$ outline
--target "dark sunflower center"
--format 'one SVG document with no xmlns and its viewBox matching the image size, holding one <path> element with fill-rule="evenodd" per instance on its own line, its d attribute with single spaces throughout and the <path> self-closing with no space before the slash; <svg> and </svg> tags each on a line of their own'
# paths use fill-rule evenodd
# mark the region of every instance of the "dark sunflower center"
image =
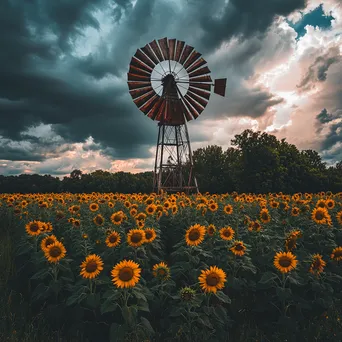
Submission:
<svg viewBox="0 0 342 342">
<path fill-rule="evenodd" d="M 321 202 L 322 203 L 319 203 L 318 207 L 323 208 L 325 207 L 325 203 Z"/>
<path fill-rule="evenodd" d="M 152 232 L 148 231 L 146 231 L 145 234 L 147 239 L 151 239 L 153 235 L 152 236 Z"/>
<path fill-rule="evenodd" d="M 131 239 L 131 240 L 133 243 L 137 243 L 141 241 L 142 239 L 142 234 L 139 232 L 132 234 Z"/>
<path fill-rule="evenodd" d="M 116 243 L 118 239 L 116 235 L 112 235 L 108 237 L 110 238 L 109 239 L 110 243 Z"/>
<path fill-rule="evenodd" d="M 321 261 L 319 259 L 315 259 L 313 262 L 312 267 L 315 269 L 319 269 L 321 266 Z"/>
<path fill-rule="evenodd" d="M 210 235 L 214 234 L 214 229 L 213 228 L 209 228 L 208 231 L 208 232 Z"/>
<path fill-rule="evenodd" d="M 52 238 L 48 238 L 45 242 L 45 246 L 47 247 L 55 242 Z"/>
<path fill-rule="evenodd" d="M 320 211 L 317 211 L 315 217 L 316 215 L 316 219 L 318 220 L 322 220 L 324 217 L 324 213 Z"/>
<path fill-rule="evenodd" d="M 267 220 L 268 218 L 268 214 L 265 212 L 263 212 L 261 216 L 264 220 Z"/>
<path fill-rule="evenodd" d="M 102 217 L 98 217 L 100 216 L 96 217 L 96 223 L 101 224 L 103 223 L 103 221 Z"/>
<path fill-rule="evenodd" d="M 224 236 L 226 237 L 230 237 L 231 236 L 231 232 L 229 230 L 225 230 L 223 233 Z"/>
<path fill-rule="evenodd" d="M 235 250 L 237 251 L 241 251 L 244 250 L 244 246 L 240 244 L 239 244 L 235 246 Z"/>
<path fill-rule="evenodd" d="M 284 258 L 280 258 L 279 261 L 280 266 L 284 267 L 285 268 L 289 267 L 291 264 L 291 259 L 290 259 L 287 257 L 282 257 Z"/>
<path fill-rule="evenodd" d="M 191 230 L 189 234 L 189 239 L 190 241 L 194 241 L 198 240 L 200 236 L 200 232 L 197 230 Z"/>
<path fill-rule="evenodd" d="M 214 273 L 210 274 L 209 274 L 206 279 L 207 285 L 212 286 L 216 286 L 219 282 L 220 279 L 218 275 Z"/>
<path fill-rule="evenodd" d="M 55 258 L 61 255 L 62 253 L 61 249 L 57 246 L 53 247 L 52 247 L 49 252 L 50 256 L 54 258 Z"/>
<path fill-rule="evenodd" d="M 98 267 L 96 261 L 92 260 L 94 261 L 89 261 L 86 266 L 86 268 L 85 268 L 88 273 L 92 273 L 96 271 Z"/>
<path fill-rule="evenodd" d="M 119 222 L 121 220 L 121 216 L 117 215 L 116 216 L 115 214 L 114 219 L 115 222 Z"/>
<path fill-rule="evenodd" d="M 119 272 L 119 279 L 122 281 L 126 281 L 126 282 L 131 280 L 132 279 L 134 274 L 132 268 L 128 267 L 123 267 Z"/>
<path fill-rule="evenodd" d="M 337 251 L 334 253 L 336 258 L 341 257 L 342 257 L 342 249 L 341 251 Z"/>
<path fill-rule="evenodd" d="M 158 274 L 162 276 L 166 274 L 166 270 L 162 268 L 161 268 L 157 271 L 158 273 Z"/>
<path fill-rule="evenodd" d="M 37 232 L 39 229 L 39 225 L 37 223 L 33 223 L 32 225 L 31 223 L 30 230 L 33 232 Z"/>
</svg>

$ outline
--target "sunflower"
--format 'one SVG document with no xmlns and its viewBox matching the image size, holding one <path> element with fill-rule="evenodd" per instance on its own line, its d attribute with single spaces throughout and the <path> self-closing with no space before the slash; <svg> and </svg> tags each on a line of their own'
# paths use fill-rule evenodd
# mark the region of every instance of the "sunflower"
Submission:
<svg viewBox="0 0 342 342">
<path fill-rule="evenodd" d="M 275 201 L 271 201 L 270 204 L 272 208 L 276 208 L 275 209 L 279 207 L 279 202 Z"/>
<path fill-rule="evenodd" d="M 236 240 L 233 245 L 230 249 L 234 255 L 241 256 L 245 255 L 246 247 L 242 241 Z"/>
<path fill-rule="evenodd" d="M 131 208 L 130 213 L 131 216 L 134 217 L 136 216 L 138 212 L 136 208 Z"/>
<path fill-rule="evenodd" d="M 212 202 L 208 204 L 208 207 L 211 212 L 216 212 L 218 208 L 218 204 L 216 202 Z"/>
<path fill-rule="evenodd" d="M 265 208 L 260 211 L 260 220 L 264 223 L 269 223 L 271 219 L 268 209 Z"/>
<path fill-rule="evenodd" d="M 42 222 L 34 220 L 34 221 L 29 222 L 25 227 L 27 234 L 31 236 L 37 236 L 42 232 L 41 228 L 42 226 Z"/>
<path fill-rule="evenodd" d="M 130 229 L 127 235 L 127 242 L 130 246 L 134 247 L 138 247 L 147 241 L 146 240 L 145 231 L 141 229 Z"/>
<path fill-rule="evenodd" d="M 153 276 L 159 279 L 160 280 L 166 280 L 170 278 L 170 270 L 168 266 L 163 262 L 161 262 L 159 263 L 154 265 L 153 268 Z"/>
<path fill-rule="evenodd" d="M 339 211 L 336 216 L 337 221 L 341 226 L 342 224 L 342 211 Z"/>
<path fill-rule="evenodd" d="M 233 210 L 233 209 L 232 205 L 228 204 L 229 205 L 224 206 L 223 211 L 224 209 L 225 214 L 229 215 L 232 214 Z"/>
<path fill-rule="evenodd" d="M 80 220 L 78 219 L 74 219 L 72 222 L 73 226 L 76 227 L 80 227 Z"/>
<path fill-rule="evenodd" d="M 316 204 L 316 207 L 319 208 L 325 208 L 326 206 L 326 201 L 322 199 L 319 199 Z"/>
<path fill-rule="evenodd" d="M 157 235 L 155 231 L 155 229 L 151 228 L 146 228 L 145 230 L 145 234 L 146 242 L 149 243 L 153 242 L 155 239 Z"/>
<path fill-rule="evenodd" d="M 173 205 L 171 208 L 172 213 L 173 215 L 177 214 L 178 210 L 178 209 L 177 205 Z"/>
<path fill-rule="evenodd" d="M 312 261 L 309 270 L 310 273 L 317 275 L 323 272 L 325 265 L 326 267 L 326 262 L 322 259 L 322 255 L 318 254 L 314 254 L 312 257 Z"/>
<path fill-rule="evenodd" d="M 147 206 L 145 210 L 148 215 L 152 215 L 154 214 L 156 210 L 156 206 L 153 204 L 151 204 Z"/>
<path fill-rule="evenodd" d="M 337 261 L 341 261 L 342 259 L 342 248 L 341 246 L 334 248 L 331 255 L 331 259 Z"/>
<path fill-rule="evenodd" d="M 195 290 L 194 290 L 189 287 L 183 287 L 179 292 L 180 296 L 182 300 L 187 302 L 191 301 L 195 298 L 196 292 Z"/>
<path fill-rule="evenodd" d="M 248 229 L 250 232 L 254 231 L 259 232 L 261 230 L 261 226 L 259 221 L 257 220 L 255 221 L 250 221 L 248 225 Z"/>
<path fill-rule="evenodd" d="M 335 201 L 332 199 L 327 199 L 325 202 L 327 208 L 329 209 L 333 209 L 335 206 Z"/>
<path fill-rule="evenodd" d="M 186 232 L 185 236 L 186 244 L 189 246 L 197 246 L 201 243 L 203 242 L 205 234 L 205 227 L 199 224 L 195 224 L 195 225 L 190 226 Z"/>
<path fill-rule="evenodd" d="M 119 233 L 115 231 L 111 232 L 110 232 L 105 241 L 106 245 L 111 248 L 119 245 L 121 241 L 121 238 Z"/>
<path fill-rule="evenodd" d="M 200 285 L 205 292 L 211 292 L 216 293 L 218 289 L 219 290 L 223 289 L 224 288 L 224 284 L 226 281 L 226 273 L 221 269 L 215 266 L 210 266 L 210 268 L 205 270 L 202 270 L 200 275 L 198 279 L 200 283 Z"/>
<path fill-rule="evenodd" d="M 111 272 L 112 280 L 115 286 L 119 288 L 129 288 L 133 287 L 139 282 L 140 278 L 141 269 L 139 265 L 133 261 L 129 260 L 129 261 L 124 260 L 114 266 Z"/>
<path fill-rule="evenodd" d="M 51 235 L 46 237 L 42 240 L 40 245 L 43 252 L 47 251 L 48 246 L 52 244 L 57 241 L 57 239 L 55 235 Z"/>
<path fill-rule="evenodd" d="M 224 227 L 219 230 L 220 235 L 221 239 L 226 240 L 224 241 L 229 241 L 233 239 L 235 234 L 235 232 L 232 228 L 228 226 L 229 227 Z"/>
<path fill-rule="evenodd" d="M 297 207 L 293 207 L 291 211 L 291 216 L 298 216 L 300 212 L 299 208 Z"/>
<path fill-rule="evenodd" d="M 64 246 L 61 242 L 57 241 L 55 241 L 55 242 L 49 245 L 44 252 L 46 259 L 51 263 L 55 263 L 59 261 L 63 258 L 64 258 L 66 254 L 66 250 Z"/>
<path fill-rule="evenodd" d="M 319 224 L 324 224 L 327 222 L 328 212 L 326 208 L 324 207 L 325 208 L 319 207 L 317 207 L 313 209 L 311 217 L 313 221 L 314 221 Z"/>
<path fill-rule="evenodd" d="M 98 214 L 98 215 L 94 217 L 93 222 L 98 226 L 102 226 L 105 220 L 104 217 L 100 214 Z"/>
<path fill-rule="evenodd" d="M 99 256 L 95 254 L 90 254 L 92 255 L 88 255 L 81 265 L 81 270 L 80 275 L 84 278 L 88 279 L 92 279 L 98 276 L 103 269 L 104 264 L 100 256 Z"/>
<path fill-rule="evenodd" d="M 119 225 L 123 222 L 124 216 L 123 212 L 122 211 L 118 211 L 118 212 L 113 213 L 110 218 L 111 222 L 115 225 Z"/>
<path fill-rule="evenodd" d="M 298 260 L 297 262 L 296 257 L 295 255 L 294 255 L 290 252 L 277 252 L 274 258 L 274 265 L 280 272 L 285 273 L 286 273 L 292 270 L 297 267 Z"/>
<path fill-rule="evenodd" d="M 213 236 L 215 234 L 216 230 L 216 228 L 214 224 L 209 224 L 211 225 L 208 225 L 207 229 L 207 233 L 209 236 Z"/>
<path fill-rule="evenodd" d="M 89 206 L 89 210 L 93 212 L 97 211 L 99 209 L 99 205 L 96 203 L 91 203 Z"/>
</svg>

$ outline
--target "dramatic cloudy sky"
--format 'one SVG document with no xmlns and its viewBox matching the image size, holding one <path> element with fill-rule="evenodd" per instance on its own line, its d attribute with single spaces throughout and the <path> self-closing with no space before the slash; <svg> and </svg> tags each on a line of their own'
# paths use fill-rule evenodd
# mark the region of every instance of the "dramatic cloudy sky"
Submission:
<svg viewBox="0 0 342 342">
<path fill-rule="evenodd" d="M 156 123 L 144 116 L 134 105 L 128 92 L 126 77 L 129 62 L 136 49 L 155 39 L 166 37 L 184 40 L 204 55 L 215 78 L 228 77 L 226 98 L 213 95 L 202 116 L 189 126 L 193 149 L 215 143 L 227 149 L 233 136 L 248 128 L 269 132 L 294 144 L 300 149 L 316 149 L 330 165 L 342 158 L 342 0 L 314 0 L 63 0 L 55 1 L 41 0 L 0 0 L 0 174 L 36 173 L 64 176 L 76 168 L 88 173 L 97 169 L 137 172 L 152 169 L 157 132 Z"/>
</svg>

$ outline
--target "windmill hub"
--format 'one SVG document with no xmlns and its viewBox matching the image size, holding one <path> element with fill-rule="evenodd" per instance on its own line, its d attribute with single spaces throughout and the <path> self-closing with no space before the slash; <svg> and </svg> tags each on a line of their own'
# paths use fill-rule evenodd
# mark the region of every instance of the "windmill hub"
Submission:
<svg viewBox="0 0 342 342">
<path fill-rule="evenodd" d="M 154 192 L 160 192 L 160 190 L 185 192 L 198 191 L 197 181 L 193 173 L 193 163 L 189 137 L 186 122 L 198 118 L 208 103 L 212 85 L 212 81 L 207 63 L 193 47 L 185 44 L 185 42 L 174 39 L 163 38 L 152 42 L 137 50 L 131 61 L 128 76 L 128 86 L 134 102 L 141 111 L 151 119 L 159 122 L 159 127 L 154 172 Z M 214 93 L 225 96 L 226 79 L 216 79 L 214 85 Z"/>
</svg>

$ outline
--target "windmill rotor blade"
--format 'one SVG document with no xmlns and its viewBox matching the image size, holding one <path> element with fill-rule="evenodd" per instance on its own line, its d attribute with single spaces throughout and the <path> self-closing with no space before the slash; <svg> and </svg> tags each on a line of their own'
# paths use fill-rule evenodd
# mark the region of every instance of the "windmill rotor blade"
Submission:
<svg viewBox="0 0 342 342">
<path fill-rule="evenodd" d="M 148 58 L 140 49 L 137 49 L 137 50 L 134 56 L 141 61 L 147 65 L 151 68 L 153 69 L 155 67 L 155 63 Z"/>
<path fill-rule="evenodd" d="M 161 106 L 160 106 L 157 114 L 155 120 L 160 121 L 162 121 L 164 110 L 165 112 L 166 105 L 166 101 L 163 97 L 162 99 L 163 99 Z"/>
<path fill-rule="evenodd" d="M 138 75 L 143 76 L 149 76 L 150 78 L 151 73 L 148 71 L 146 71 L 142 69 L 136 67 L 132 65 L 130 65 L 129 73 Z"/>
<path fill-rule="evenodd" d="M 137 68 L 144 70 L 144 71 L 152 73 L 153 69 L 147 65 L 141 62 L 140 60 L 133 56 L 131 60 L 130 65 L 131 65 Z"/>
<path fill-rule="evenodd" d="M 186 60 L 194 49 L 194 47 L 187 45 L 186 45 L 181 56 L 181 59 L 180 57 L 179 63 L 183 65 Z"/>
<path fill-rule="evenodd" d="M 176 39 L 169 39 L 168 43 L 169 47 L 169 58 L 170 60 L 174 60 L 176 44 Z"/>
<path fill-rule="evenodd" d="M 144 105 L 139 108 L 142 112 L 146 114 L 150 111 L 153 106 L 160 98 L 160 96 L 159 95 L 155 93 L 153 97 L 152 97 L 148 100 L 147 101 Z"/>
<path fill-rule="evenodd" d="M 208 100 L 201 97 L 190 91 L 188 91 L 187 94 L 191 99 L 199 103 L 203 108 L 203 110 L 206 106 L 208 102 Z"/>
<path fill-rule="evenodd" d="M 179 62 L 179 60 L 181 56 L 185 43 L 184 41 L 177 41 L 176 49 L 175 54 L 175 58 L 173 59 L 177 62 Z"/>
<path fill-rule="evenodd" d="M 151 86 L 151 82 L 150 81 L 148 82 L 136 82 L 138 81 L 130 82 L 129 80 L 128 84 L 129 90 L 131 90 L 143 88 L 150 86 Z"/>
<path fill-rule="evenodd" d="M 196 82 L 188 82 L 190 87 L 206 90 L 210 92 L 211 90 L 211 86 L 212 86 L 211 84 Z"/>
<path fill-rule="evenodd" d="M 192 107 L 188 100 L 183 96 L 182 99 L 184 103 L 188 109 L 194 119 L 198 118 L 199 114 L 196 109 Z"/>
<path fill-rule="evenodd" d="M 136 74 L 128 73 L 128 80 L 131 81 L 142 81 L 146 82 L 150 81 L 150 76 L 141 76 Z"/>
<path fill-rule="evenodd" d="M 149 44 L 157 58 L 158 58 L 159 62 L 162 62 L 164 59 L 160 49 L 156 41 L 157 40 L 153 40 L 153 41 L 149 43 Z"/>
<path fill-rule="evenodd" d="M 189 110 L 184 103 L 184 100 L 182 95 L 181 97 L 181 101 L 180 99 L 182 110 L 183 112 L 187 121 L 189 121 L 193 119 L 193 118 L 190 111 Z M 180 94 L 181 95 L 180 91 L 178 90 L 180 89 L 177 89 Z"/>
<path fill-rule="evenodd" d="M 185 70 L 189 73 L 190 73 L 198 68 L 199 68 L 207 63 L 203 58 L 199 58 L 197 61 L 188 68 Z"/>
<path fill-rule="evenodd" d="M 189 76 L 190 83 L 191 82 L 207 82 L 205 83 L 209 82 L 212 83 L 212 80 L 210 76 L 209 75 L 205 75 L 207 76 L 193 77 Z"/>
<path fill-rule="evenodd" d="M 133 99 L 137 99 L 136 98 L 141 96 L 153 90 L 152 86 L 148 86 L 143 88 L 131 90 L 129 92 L 131 95 Z"/>
<path fill-rule="evenodd" d="M 199 114 L 204 110 L 204 106 L 203 108 L 199 103 L 192 99 L 192 97 L 187 94 L 183 97 L 188 101 L 189 101 L 191 105 L 195 108 L 198 114 Z"/>
<path fill-rule="evenodd" d="M 146 55 L 147 56 L 155 63 L 156 66 L 159 62 L 152 49 L 150 46 L 150 45 L 147 44 L 142 48 L 141 49 Z"/>
<path fill-rule="evenodd" d="M 209 74 L 211 72 L 209 68 L 206 66 L 204 66 L 204 67 L 191 72 L 190 74 L 189 72 L 189 78 L 192 78 L 197 76 L 201 76 L 207 74 Z"/>
<path fill-rule="evenodd" d="M 152 90 L 137 98 L 133 100 L 133 101 L 139 109 L 143 105 L 150 99 L 156 95 L 154 90 Z"/>
<path fill-rule="evenodd" d="M 158 42 L 160 48 L 164 58 L 164 60 L 169 60 L 169 50 L 167 38 L 165 37 L 166 38 L 159 39 Z"/>
<path fill-rule="evenodd" d="M 155 103 L 147 114 L 147 116 L 153 120 L 155 120 L 156 117 L 160 108 L 160 107 L 165 100 L 161 97 L 159 97 L 158 101 Z"/>
<path fill-rule="evenodd" d="M 187 71 L 187 68 L 191 65 L 201 57 L 201 54 L 198 52 L 194 50 L 193 50 L 191 55 L 190 56 L 184 64 L 184 67 Z"/>
<path fill-rule="evenodd" d="M 210 92 L 203 91 L 191 86 L 189 86 L 188 90 L 197 95 L 208 100 L 209 100 L 210 96 Z"/>
</svg>

